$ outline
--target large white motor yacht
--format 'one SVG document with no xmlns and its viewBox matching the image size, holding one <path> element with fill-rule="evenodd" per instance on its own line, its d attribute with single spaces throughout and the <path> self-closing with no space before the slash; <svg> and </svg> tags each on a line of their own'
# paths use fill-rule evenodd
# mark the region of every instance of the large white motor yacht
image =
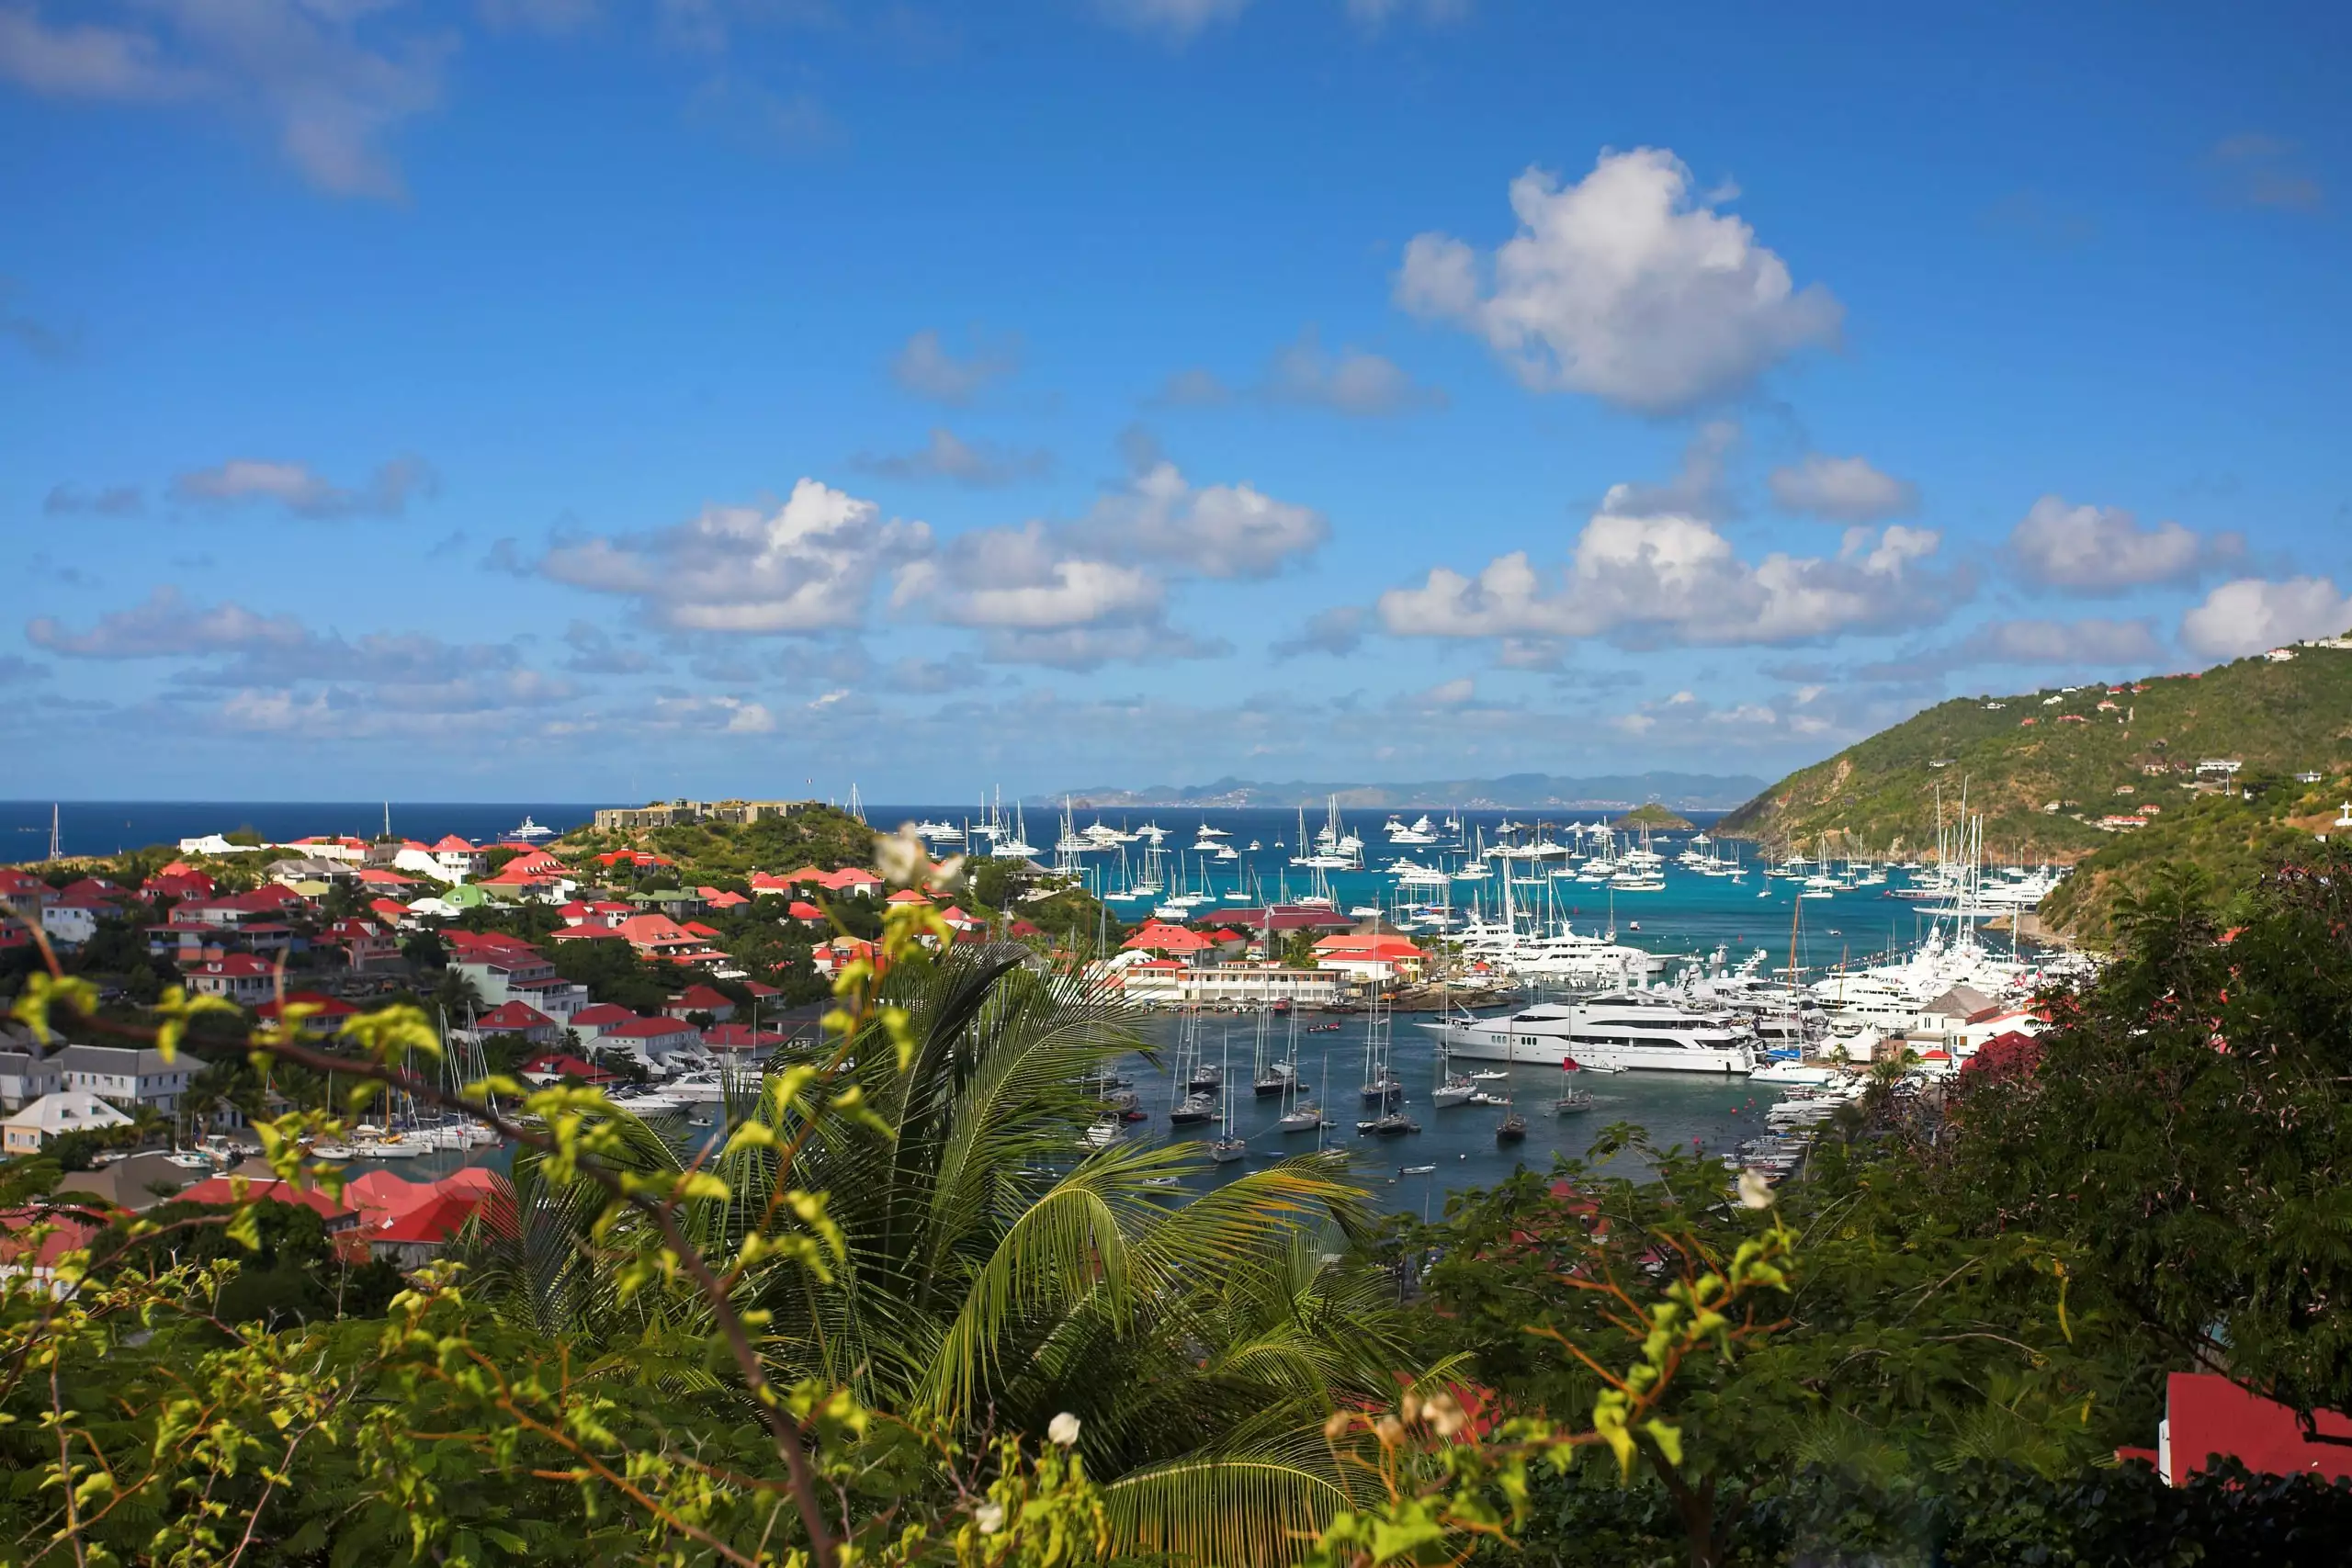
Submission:
<svg viewBox="0 0 2352 1568">
<path fill-rule="evenodd" d="M 1419 1026 L 1436 1032 L 1454 1057 L 1554 1066 L 1571 1058 L 1585 1066 L 1746 1075 L 1754 1069 L 1758 1054 L 1751 1026 L 1732 1012 L 1695 1010 L 1676 996 L 1623 989 L 1575 1002 L 1535 1005 L 1513 1014 L 1485 1018 L 1461 1016 Z"/>
</svg>

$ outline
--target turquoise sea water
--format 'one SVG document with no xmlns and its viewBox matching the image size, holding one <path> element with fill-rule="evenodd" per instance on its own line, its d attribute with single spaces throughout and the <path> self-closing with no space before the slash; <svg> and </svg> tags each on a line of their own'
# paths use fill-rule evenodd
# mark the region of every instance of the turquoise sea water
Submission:
<svg viewBox="0 0 2352 1568">
<path fill-rule="evenodd" d="M 1506 1149 L 1493 1136 L 1498 1111 L 1473 1106 L 1434 1111 L 1426 1099 L 1436 1068 L 1429 1037 L 1408 1013 L 1394 1021 L 1392 1066 L 1422 1133 L 1389 1140 L 1358 1137 L 1365 1018 L 1341 1014 L 1340 1031 L 1301 1035 L 1305 1076 L 1333 1122 L 1325 1144 L 1348 1148 L 1385 1207 L 1437 1213 L 1448 1190 L 1492 1182 L 1521 1162 L 1545 1168 L 1555 1153 L 1580 1154 L 1610 1122 L 1635 1122 L 1657 1143 L 1723 1151 L 1759 1130 L 1772 1093 L 1707 1077 L 1638 1072 L 1581 1078 L 1599 1103 L 1568 1117 L 1552 1114 L 1562 1075 L 1556 1069 L 1514 1066 L 1508 1085 L 1530 1124 L 1525 1142 Z M 1550 878 L 1548 862 L 1514 893 L 1520 908 L 1548 908 L 1589 933 L 1614 925 L 1618 939 L 1671 959 L 1728 948 L 1735 961 L 1761 947 L 1778 966 L 1794 944 L 1797 962 L 1808 969 L 1860 962 L 1918 939 L 1923 923 L 1910 904 L 1877 888 L 1798 903 L 1795 886 L 1750 871 L 1742 881 L 1707 877 L 1668 864 L 1663 891 L 1611 896 L 1605 888 Z M 1275 899 L 1306 892 L 1313 873 L 1288 865 L 1299 833 L 1296 811 L 1145 808 L 1075 815 L 1079 828 L 1099 819 L 1131 829 L 1156 819 L 1189 885 L 1204 886 L 1222 900 L 1194 910 L 1195 919 L 1246 906 L 1221 898 L 1236 889 Z M 251 824 L 268 834 L 367 830 L 382 806 L 279 804 L 69 806 L 69 844 L 119 821 L 133 844 Z M 1277 1133 L 1280 1101 L 1248 1093 L 1252 1025 L 1247 1018 L 1213 1016 L 1205 1021 L 1207 1054 L 1214 1060 L 1232 1030 L 1235 1130 L 1249 1141 L 1251 1159 L 1204 1174 L 1203 1188 L 1271 1156 L 1313 1148 L 1314 1135 Z M 396 829 L 488 837 L 530 815 L 559 829 L 586 818 L 587 807 L 503 805 L 407 806 L 393 802 Z M 1137 1056 L 1125 1069 L 1151 1116 L 1122 1135 L 1208 1141 L 1215 1127 L 1170 1128 L 1166 1071 Z M 1372 868 L 1400 855 L 1453 868 L 1462 854 L 1435 846 L 1389 846 L 1380 811 L 1350 818 Z M 1494 843 L 1503 818 L 1562 828 L 1601 812 L 1462 812 L 1466 831 Z M 1391 901 L 1392 880 L 1373 871 L 1329 874 L 1338 908 Z M 429 1179 L 468 1163 L 503 1165 L 506 1150 L 438 1154 L 386 1167 L 409 1179 Z M 878 827 L 927 818 L 966 821 L 970 809 L 884 806 L 868 813 Z M 1224 829 L 1241 859 L 1220 862 L 1191 849 L 1201 823 Z M 1475 899 L 1492 908 L 1501 896 L 1499 874 L 1483 883 L 1453 883 L 1448 892 L 1456 905 Z M 1123 881 L 1117 853 L 1084 857 L 1092 883 L 1110 891 Z M 0 807 L 0 827 L 47 828 L 47 807 Z M 1058 828 L 1053 813 L 1029 816 L 1027 836 L 1047 860 Z M 1178 1023 L 1171 1015 L 1146 1022 L 1156 1047 L 1172 1047 Z M 1654 834 L 1654 846 L 1671 860 L 1691 835 Z M 1149 903 L 1113 903 L 1116 917 L 1132 922 L 1150 914 Z M 1141 871 L 1140 843 L 1127 846 L 1129 871 Z M 1753 862 L 1752 846 L 1726 844 L 1724 852 Z M 1427 1175 L 1399 1173 L 1419 1165 L 1437 1167 Z"/>
</svg>

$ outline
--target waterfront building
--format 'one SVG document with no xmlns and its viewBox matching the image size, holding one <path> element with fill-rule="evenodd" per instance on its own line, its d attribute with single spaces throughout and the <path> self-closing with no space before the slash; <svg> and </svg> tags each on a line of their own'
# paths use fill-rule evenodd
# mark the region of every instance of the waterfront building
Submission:
<svg viewBox="0 0 2352 1568">
<path fill-rule="evenodd" d="M 51 1139 L 69 1132 L 100 1130 L 129 1125 L 131 1118 L 96 1094 L 85 1089 L 68 1089 L 51 1093 L 0 1121 L 0 1153 L 9 1157 L 39 1152 Z"/>
</svg>

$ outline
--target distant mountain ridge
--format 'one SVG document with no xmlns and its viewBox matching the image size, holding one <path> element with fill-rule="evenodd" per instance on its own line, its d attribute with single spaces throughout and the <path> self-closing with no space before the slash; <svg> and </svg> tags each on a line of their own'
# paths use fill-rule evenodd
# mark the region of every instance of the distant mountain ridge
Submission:
<svg viewBox="0 0 2352 1568">
<path fill-rule="evenodd" d="M 1717 775 L 1654 772 L 1634 774 L 1568 777 L 1529 773 L 1482 779 L 1458 779 L 1395 784 L 1295 781 L 1274 783 L 1227 778 L 1198 786 L 1155 785 L 1134 789 L 1096 786 L 1029 798 L 1029 804 L 1059 806 L 1065 793 L 1077 806 L 1092 808 L 1176 806 L 1222 808 L 1319 807 L 1333 795 L 1348 809 L 1397 809 L 1452 806 L 1465 808 L 1622 810 L 1654 802 L 1678 809 L 1723 810 L 1749 799 L 1763 788 L 1763 781 L 1752 775 Z"/>
</svg>

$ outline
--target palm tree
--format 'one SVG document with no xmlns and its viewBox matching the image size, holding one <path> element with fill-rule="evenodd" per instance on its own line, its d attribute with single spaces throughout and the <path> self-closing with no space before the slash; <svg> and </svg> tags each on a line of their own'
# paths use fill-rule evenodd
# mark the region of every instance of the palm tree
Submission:
<svg viewBox="0 0 2352 1568">
<path fill-rule="evenodd" d="M 444 970 L 435 985 L 429 998 L 442 1018 L 455 1021 L 463 1019 L 469 1009 L 479 1010 L 483 999 L 477 985 L 472 977 L 453 967 Z"/>
<path fill-rule="evenodd" d="M 193 1078 L 179 1100 L 179 1110 L 187 1118 L 191 1144 L 201 1141 L 205 1121 L 215 1111 L 225 1109 L 241 1111 L 250 1118 L 256 1114 L 260 1103 L 259 1086 L 247 1064 L 235 1060 L 208 1064 Z"/>
<path fill-rule="evenodd" d="M 1279 1160 L 1196 1196 L 1173 1181 L 1205 1165 L 1190 1146 L 1122 1143 L 1089 1154 L 1080 1134 L 1100 1109 L 1083 1082 L 1139 1044 L 1123 1010 L 1072 975 L 1036 973 L 1002 951 L 898 966 L 885 998 L 913 1015 L 918 1045 L 904 1074 L 883 1038 L 855 1041 L 849 1074 L 890 1134 L 835 1118 L 808 1128 L 767 1098 L 729 1109 L 771 1124 L 783 1143 L 809 1134 L 788 1170 L 770 1149 L 743 1149 L 716 1162 L 729 1195 L 688 1204 L 682 1218 L 705 1254 L 724 1260 L 782 1186 L 823 1192 L 847 1247 L 829 1282 L 787 1261 L 757 1264 L 746 1276 L 746 1300 L 771 1314 L 763 1351 L 779 1383 L 811 1378 L 849 1387 L 867 1404 L 968 1438 L 989 1427 L 1039 1434 L 1060 1411 L 1078 1415 L 1090 1470 L 1102 1477 L 1124 1547 L 1209 1562 L 1283 1562 L 1349 1495 L 1317 1429 L 1340 1402 L 1393 1402 L 1408 1355 L 1387 1281 L 1340 1258 L 1370 1218 L 1338 1155 Z M 647 1239 L 628 1223 L 594 1236 L 594 1194 L 548 1181 L 527 1153 L 515 1162 L 520 1225 L 475 1237 L 474 1289 L 520 1324 L 608 1351 L 605 1373 L 707 1383 L 707 1312 L 691 1294 L 616 1291 L 617 1265 Z M 627 1125 L 622 1160 L 649 1170 L 675 1170 L 681 1153 L 651 1129 Z"/>
</svg>

